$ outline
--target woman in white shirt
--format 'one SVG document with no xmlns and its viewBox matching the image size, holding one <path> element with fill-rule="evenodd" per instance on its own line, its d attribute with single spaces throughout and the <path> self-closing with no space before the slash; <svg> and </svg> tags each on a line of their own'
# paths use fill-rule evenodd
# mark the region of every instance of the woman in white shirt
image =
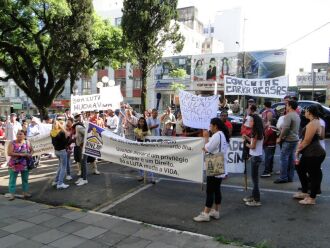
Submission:
<svg viewBox="0 0 330 248">
<path fill-rule="evenodd" d="M 244 197 L 243 200 L 247 206 L 261 206 L 260 197 L 259 185 L 258 180 L 258 173 L 259 167 L 262 162 L 263 148 L 263 123 L 261 118 L 256 114 L 252 114 L 250 121 L 250 125 L 252 129 L 252 134 L 251 138 L 243 134 L 243 139 L 248 142 L 247 147 L 250 148 L 249 154 L 251 155 L 251 175 L 253 183 L 253 187 L 252 196 Z"/>
<path fill-rule="evenodd" d="M 209 132 L 206 130 L 204 130 L 203 134 L 206 143 L 203 149 L 204 152 L 208 152 L 214 154 L 219 152 L 220 149 L 225 156 L 225 174 L 218 176 L 207 176 L 206 191 L 206 201 L 204 209 L 198 216 L 193 218 L 196 222 L 210 221 L 210 217 L 215 219 L 219 219 L 220 215 L 219 214 L 220 206 L 222 198 L 221 193 L 221 186 L 222 178 L 227 177 L 226 161 L 227 163 L 227 150 L 229 142 L 229 132 L 227 128 L 222 121 L 218 118 L 213 118 L 210 122 L 210 129 L 212 136 L 209 140 Z M 212 207 L 215 202 L 215 208 Z"/>
</svg>

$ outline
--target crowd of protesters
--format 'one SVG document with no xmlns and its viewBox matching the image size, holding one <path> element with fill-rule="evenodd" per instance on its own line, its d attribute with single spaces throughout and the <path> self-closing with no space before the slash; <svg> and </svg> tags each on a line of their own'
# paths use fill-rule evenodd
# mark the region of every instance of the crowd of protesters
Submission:
<svg viewBox="0 0 330 248">
<path fill-rule="evenodd" d="M 322 170 L 321 165 L 325 158 L 324 130 L 325 126 L 320 110 L 316 105 L 312 105 L 305 110 L 305 115 L 309 122 L 304 129 L 300 131 L 300 111 L 296 99 L 285 97 L 285 109 L 279 117 L 271 107 L 271 102 L 265 102 L 263 113 L 258 113 L 254 100 L 250 99 L 244 113 L 244 122 L 242 126 L 241 133 L 244 142 L 245 158 L 250 161 L 253 186 L 251 195 L 243 198 L 245 205 L 253 207 L 261 206 L 259 186 L 259 177 L 267 178 L 273 175 L 274 156 L 276 149 L 280 147 L 280 168 L 279 177 L 273 182 L 279 184 L 292 182 L 296 169 L 301 185 L 301 192 L 296 193 L 293 197 L 300 200 L 299 204 L 314 205 L 317 194 L 321 193 Z M 222 150 L 225 154 L 232 134 L 232 126 L 228 119 L 227 103 L 223 101 L 219 106 L 220 116 L 211 120 L 210 130 L 201 130 L 184 126 L 180 110 L 173 112 L 169 106 L 160 116 L 157 109 L 150 109 L 141 114 L 136 112 L 127 104 L 122 104 L 120 109 L 109 109 L 103 112 L 98 111 L 84 112 L 72 115 L 68 109 L 54 120 L 45 118 L 44 123 L 52 123 L 52 129 L 50 133 L 56 156 L 59 161 L 58 169 L 52 185 L 59 189 L 65 189 L 69 187 L 68 181 L 73 180 L 74 176 L 71 169 L 71 154 L 77 163 L 78 167 L 77 173 L 78 179 L 75 183 L 79 187 L 87 184 L 87 164 L 91 164 L 94 175 L 100 175 L 96 160 L 82 153 L 86 124 L 90 122 L 128 139 L 144 142 L 146 135 L 160 136 L 204 137 L 205 143 L 204 152 L 216 152 Z M 8 152 L 10 159 L 8 166 L 10 173 L 9 191 L 11 195 L 10 199 L 14 199 L 17 174 L 22 173 L 23 191 L 25 197 L 29 197 L 28 188 L 28 171 L 23 157 L 31 156 L 32 151 L 24 141 L 26 137 L 38 135 L 38 119 L 34 117 L 27 122 L 21 115 L 18 123 L 16 114 L 11 114 L 9 120 L 1 124 L 0 133 L 1 137 L 10 141 Z M 224 175 L 216 177 L 207 177 L 206 202 L 205 207 L 201 214 L 194 218 L 195 221 L 209 221 L 211 217 L 218 220 L 221 201 L 221 180 L 227 176 L 226 172 Z M 155 183 L 154 173 L 146 173 L 139 171 L 137 178 L 141 182 L 146 175 L 151 183 Z M 240 112 L 239 101 L 235 101 L 231 108 L 233 112 Z M 263 173 L 259 176 L 259 167 L 264 166 Z"/>
</svg>

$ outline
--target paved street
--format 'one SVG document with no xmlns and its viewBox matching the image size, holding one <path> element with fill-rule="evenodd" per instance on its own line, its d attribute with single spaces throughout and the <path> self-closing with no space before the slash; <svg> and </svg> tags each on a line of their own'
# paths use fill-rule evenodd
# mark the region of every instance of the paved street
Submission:
<svg viewBox="0 0 330 248">
<path fill-rule="evenodd" d="M 103 175 L 98 176 L 90 174 L 88 178 L 89 184 L 80 188 L 71 183 L 69 190 L 57 191 L 50 184 L 55 173 L 57 163 L 55 159 L 43 161 L 41 167 L 32 172 L 31 185 L 32 201 L 50 204 L 56 206 L 62 205 L 71 206 L 97 211 L 146 223 L 216 237 L 225 242 L 233 241 L 237 244 L 242 244 L 254 246 L 275 247 L 328 247 L 330 240 L 328 233 L 330 226 L 330 171 L 329 166 L 330 160 L 329 155 L 323 165 L 324 177 L 322 187 L 322 194 L 317 200 L 317 206 L 302 206 L 292 199 L 292 195 L 299 186 L 297 176 L 292 183 L 277 185 L 272 183 L 278 176 L 265 179 L 260 179 L 262 206 L 258 208 L 249 208 L 244 205 L 241 199 L 251 192 L 245 193 L 243 187 L 243 178 L 241 174 L 233 174 L 223 182 L 223 201 L 220 220 L 207 223 L 195 223 L 191 219 L 201 211 L 205 200 L 205 190 L 198 184 L 172 178 L 161 177 L 156 185 L 149 184 L 145 185 L 136 181 L 137 172 L 129 168 L 103 161 L 99 161 L 99 168 Z M 5 168 L 0 170 L 0 193 L 7 193 L 8 174 Z M 276 157 L 275 169 L 279 169 L 279 153 Z M 329 148 L 330 141 L 326 140 Z"/>
</svg>

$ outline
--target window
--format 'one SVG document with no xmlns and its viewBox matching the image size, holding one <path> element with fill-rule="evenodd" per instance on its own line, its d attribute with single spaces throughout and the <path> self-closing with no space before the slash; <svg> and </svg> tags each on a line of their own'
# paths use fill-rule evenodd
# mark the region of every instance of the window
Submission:
<svg viewBox="0 0 330 248">
<path fill-rule="evenodd" d="M 123 18 L 119 17 L 117 18 L 115 18 L 115 26 L 120 26 L 121 24 L 121 19 Z"/>
<path fill-rule="evenodd" d="M 120 85 L 122 90 L 124 90 L 125 92 L 126 88 L 126 80 L 124 79 L 116 79 L 115 81 L 115 85 Z"/>
<path fill-rule="evenodd" d="M 211 27 L 210 29 L 210 33 L 214 33 L 214 27 Z"/>
<path fill-rule="evenodd" d="M 87 80 L 82 80 L 82 84 L 83 88 L 82 86 L 83 90 L 82 90 L 83 92 L 82 93 L 83 95 L 90 94 L 91 94 L 91 81 Z"/>
<path fill-rule="evenodd" d="M 141 89 L 141 79 L 139 78 L 134 78 L 133 81 L 133 88 L 136 89 Z"/>
<path fill-rule="evenodd" d="M 20 92 L 19 88 L 16 88 L 16 93 L 15 91 L 16 94 L 15 95 L 16 97 L 20 97 Z"/>
</svg>

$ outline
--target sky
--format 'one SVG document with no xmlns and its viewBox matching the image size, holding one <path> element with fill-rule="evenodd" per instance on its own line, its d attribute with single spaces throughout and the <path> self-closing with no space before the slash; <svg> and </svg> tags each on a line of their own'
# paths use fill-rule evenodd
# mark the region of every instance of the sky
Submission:
<svg viewBox="0 0 330 248">
<path fill-rule="evenodd" d="M 290 85 L 294 81 L 295 77 L 298 73 L 300 68 L 304 68 L 305 71 L 311 71 L 311 63 L 319 63 L 328 62 L 329 58 L 330 36 L 330 0 L 179 0 L 178 7 L 194 6 L 198 8 L 199 18 L 204 24 L 212 23 L 216 14 L 227 9 L 241 7 L 245 19 L 244 46 L 244 51 L 266 50 L 283 48 L 287 49 L 287 66 L 286 70 L 290 77 Z M 94 5 L 96 10 L 105 10 L 112 7 L 121 6 L 121 0 L 94 0 Z M 325 26 L 318 30 L 296 42 L 295 41 L 323 25 Z"/>
</svg>

